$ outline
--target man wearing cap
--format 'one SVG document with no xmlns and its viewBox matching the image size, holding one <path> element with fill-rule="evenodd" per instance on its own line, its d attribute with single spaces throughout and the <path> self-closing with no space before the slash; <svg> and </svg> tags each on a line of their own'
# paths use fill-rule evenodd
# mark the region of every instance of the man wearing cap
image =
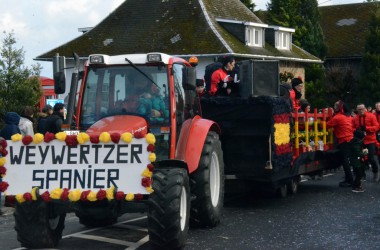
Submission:
<svg viewBox="0 0 380 250">
<path fill-rule="evenodd" d="M 61 127 L 63 123 L 64 117 L 64 104 L 62 103 L 56 103 L 54 106 L 53 110 L 53 114 L 51 116 L 50 115 L 46 121 L 46 132 L 54 133 L 54 134 L 62 131 Z"/>
<path fill-rule="evenodd" d="M 292 90 L 290 92 L 290 97 L 292 100 L 293 108 L 294 112 L 298 112 L 300 108 L 299 100 L 300 100 L 302 96 L 303 82 L 301 77 L 297 77 L 299 78 L 293 78 L 291 82 L 292 86 Z"/>
</svg>

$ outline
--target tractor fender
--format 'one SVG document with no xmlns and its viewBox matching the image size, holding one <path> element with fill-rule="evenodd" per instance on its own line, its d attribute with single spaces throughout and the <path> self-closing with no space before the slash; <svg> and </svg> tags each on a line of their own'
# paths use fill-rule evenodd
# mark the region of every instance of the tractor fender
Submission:
<svg viewBox="0 0 380 250">
<path fill-rule="evenodd" d="M 183 161 L 187 163 L 188 167 L 188 171 L 190 174 L 196 170 L 198 166 L 204 143 L 206 139 L 207 135 L 209 131 L 214 131 L 220 134 L 221 130 L 218 124 L 210 120 L 204 119 L 199 116 L 195 116 L 193 119 L 189 119 L 184 122 L 182 126 L 177 145 L 176 150 L 175 158 Z"/>
</svg>

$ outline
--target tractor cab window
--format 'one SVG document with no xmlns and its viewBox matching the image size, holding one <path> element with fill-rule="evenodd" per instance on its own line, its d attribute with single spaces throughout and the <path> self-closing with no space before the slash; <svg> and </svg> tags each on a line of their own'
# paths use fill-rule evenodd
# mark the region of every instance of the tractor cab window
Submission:
<svg viewBox="0 0 380 250">
<path fill-rule="evenodd" d="M 149 65 L 137 66 L 145 74 L 143 74 L 131 66 L 93 67 L 89 69 L 84 87 L 83 99 L 81 109 L 80 124 L 80 128 L 85 130 L 97 121 L 104 117 L 123 114 L 141 116 L 147 119 L 149 124 L 169 124 L 168 79 L 166 66 Z"/>
</svg>

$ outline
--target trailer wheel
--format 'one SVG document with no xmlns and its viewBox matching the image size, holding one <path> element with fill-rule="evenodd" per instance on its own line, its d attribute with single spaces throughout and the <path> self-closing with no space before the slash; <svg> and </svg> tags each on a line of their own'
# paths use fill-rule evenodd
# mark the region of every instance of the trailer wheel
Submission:
<svg viewBox="0 0 380 250">
<path fill-rule="evenodd" d="M 62 237 L 62 232 L 64 228 L 64 223 L 66 215 L 66 212 L 57 213 L 57 209 L 58 205 L 51 202 L 48 203 L 43 201 L 31 201 L 33 202 L 16 203 L 14 215 L 15 219 L 15 229 L 17 232 L 17 238 L 23 247 L 28 248 L 54 248 Z"/>
<path fill-rule="evenodd" d="M 198 168 L 190 177 L 191 179 L 191 192 L 195 198 L 192 202 L 191 211 L 190 222 L 190 226 L 212 227 L 216 226 L 220 221 L 223 207 L 224 193 L 224 171 L 223 154 L 218 134 L 211 131 L 207 135 L 200 160 Z"/>
<path fill-rule="evenodd" d="M 152 186 L 154 191 L 150 196 L 149 200 L 148 221 L 148 231 L 151 245 L 156 249 L 178 249 L 184 247 L 188 233 L 190 209 L 190 196 L 189 179 L 187 171 L 185 169 L 173 168 L 161 168 L 154 171 Z"/>
<path fill-rule="evenodd" d="M 286 186 L 289 186 L 285 183 L 283 184 L 281 184 L 277 189 L 277 197 L 279 198 L 283 198 L 287 197 L 288 187 Z"/>
<path fill-rule="evenodd" d="M 291 180 L 288 185 L 288 190 L 289 194 L 296 194 L 298 191 L 298 189 L 300 181 L 300 176 L 297 176 Z"/>
</svg>

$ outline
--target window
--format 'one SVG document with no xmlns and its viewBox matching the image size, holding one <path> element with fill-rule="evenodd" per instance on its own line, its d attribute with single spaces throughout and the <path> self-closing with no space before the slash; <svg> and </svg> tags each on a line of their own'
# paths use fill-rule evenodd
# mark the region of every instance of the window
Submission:
<svg viewBox="0 0 380 250">
<path fill-rule="evenodd" d="M 246 31 L 246 42 L 248 46 L 261 47 L 263 47 L 263 29 L 261 28 L 249 26 L 247 26 Z"/>
<path fill-rule="evenodd" d="M 291 42 L 290 43 L 291 35 L 289 32 L 277 31 L 276 34 L 276 39 L 275 37 L 276 42 L 275 44 L 277 49 L 290 50 L 290 46 Z"/>
</svg>

